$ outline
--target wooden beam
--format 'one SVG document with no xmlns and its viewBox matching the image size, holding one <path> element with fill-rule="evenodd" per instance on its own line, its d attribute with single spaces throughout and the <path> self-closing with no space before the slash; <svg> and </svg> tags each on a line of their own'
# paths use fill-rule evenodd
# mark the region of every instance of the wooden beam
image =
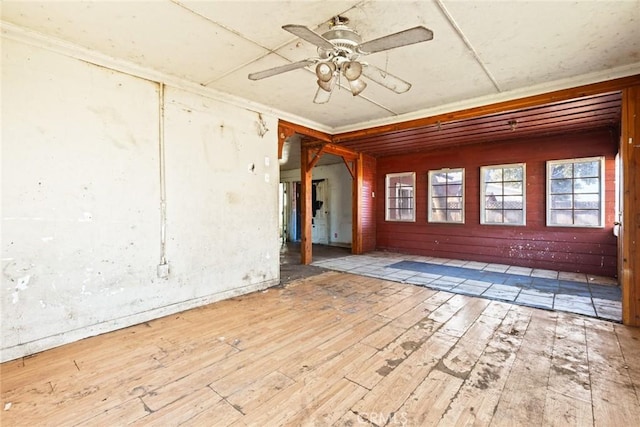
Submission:
<svg viewBox="0 0 640 427">
<path fill-rule="evenodd" d="M 355 180 L 356 179 L 355 162 L 356 161 L 352 161 L 351 164 L 343 157 L 342 158 L 342 159 L 350 174 L 353 180 L 354 179 Z"/>
<path fill-rule="evenodd" d="M 625 325 L 640 326 L 640 252 L 638 248 L 640 241 L 640 103 L 640 85 L 623 90 L 622 126 L 620 150 L 623 180 L 622 211 L 622 225 L 619 243 L 621 247 L 620 253 L 622 257 L 620 276 L 619 278 L 622 290 L 622 320 Z"/>
<path fill-rule="evenodd" d="M 348 160 L 354 160 L 358 158 L 359 152 L 350 148 L 335 144 L 317 140 L 313 140 L 309 141 L 303 141 L 301 145 L 308 147 L 314 147 L 323 146 L 323 154 L 330 154 L 342 157 Z"/>
<path fill-rule="evenodd" d="M 359 152 L 346 147 L 345 147 L 331 143 L 325 145 L 324 153 L 336 155 L 348 160 L 354 160 L 358 159 Z"/>
<path fill-rule="evenodd" d="M 286 129 L 290 132 L 295 133 L 302 135 L 311 137 L 321 141 L 331 142 L 332 138 L 330 134 L 312 129 L 307 127 L 289 122 L 280 119 L 278 125 L 279 129 Z"/>
<path fill-rule="evenodd" d="M 324 146 L 320 146 L 322 147 L 317 148 L 314 155 L 313 156 L 309 162 L 307 168 L 309 170 L 313 169 L 321 157 L 322 157 L 324 149 Z M 310 148 L 306 148 L 309 152 L 314 149 Z"/>
<path fill-rule="evenodd" d="M 301 149 L 301 264 L 306 265 L 312 263 L 312 234 L 311 230 L 312 212 L 312 168 L 309 168 L 310 148 L 302 146 Z"/>
<path fill-rule="evenodd" d="M 640 85 L 640 74 L 627 77 L 546 93 L 467 109 L 393 124 L 380 126 L 333 135 L 332 143 L 339 143 L 355 139 L 376 135 L 404 130 L 457 120 L 472 118 L 514 110 L 533 107 L 555 102 L 593 95 L 622 90 L 633 85 Z"/>
</svg>

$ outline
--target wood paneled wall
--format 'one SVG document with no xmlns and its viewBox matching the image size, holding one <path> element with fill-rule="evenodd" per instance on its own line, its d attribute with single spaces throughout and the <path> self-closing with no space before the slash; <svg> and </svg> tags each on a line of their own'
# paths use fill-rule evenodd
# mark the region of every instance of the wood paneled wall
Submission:
<svg viewBox="0 0 640 427">
<path fill-rule="evenodd" d="M 377 249 L 431 256 L 515 265 L 552 270 L 581 272 L 612 277 L 617 276 L 617 239 L 613 234 L 615 187 L 615 159 L 619 138 L 617 129 L 603 129 L 584 133 L 477 144 L 377 159 L 376 232 Z M 586 157 L 605 156 L 605 228 L 591 228 L 546 227 L 546 221 L 546 161 Z M 480 183 L 479 170 L 481 166 L 517 163 L 526 162 L 526 226 L 480 225 Z M 428 170 L 465 167 L 465 224 L 436 224 L 427 222 L 427 210 Z M 385 177 L 387 173 L 416 171 L 416 222 L 406 223 L 385 221 Z"/>
<path fill-rule="evenodd" d="M 373 156 L 363 155 L 362 200 L 361 212 L 362 218 L 362 246 L 363 252 L 367 252 L 375 250 L 376 246 L 376 205 L 375 207 L 376 198 L 381 196 L 377 193 L 376 186 L 376 160 Z"/>
</svg>

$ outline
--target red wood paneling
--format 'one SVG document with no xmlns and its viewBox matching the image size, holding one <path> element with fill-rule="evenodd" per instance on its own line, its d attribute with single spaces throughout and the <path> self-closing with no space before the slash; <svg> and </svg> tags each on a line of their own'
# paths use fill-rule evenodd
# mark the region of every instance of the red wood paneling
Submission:
<svg viewBox="0 0 640 427">
<path fill-rule="evenodd" d="M 376 247 L 376 212 L 375 199 L 373 196 L 376 192 L 376 158 L 364 154 L 363 161 L 362 210 L 361 208 L 362 222 L 362 248 L 364 252 L 373 251 Z"/>
<path fill-rule="evenodd" d="M 467 145 L 422 153 L 377 158 L 377 188 L 381 189 L 376 201 L 377 220 L 376 235 L 377 249 L 430 256 L 514 265 L 553 270 L 579 272 L 614 277 L 617 273 L 617 239 L 613 234 L 614 210 L 614 161 L 618 143 L 618 136 L 616 130 L 598 130 L 585 133 L 560 135 Z M 605 155 L 605 228 L 547 227 L 545 206 L 546 192 L 546 161 Z M 480 225 L 480 188 L 479 171 L 481 166 L 504 164 L 526 163 L 526 226 Z M 436 224 L 427 222 L 427 174 L 429 170 L 465 167 L 465 224 Z M 416 171 L 416 223 L 402 223 L 385 221 L 384 181 L 387 173 Z"/>
</svg>

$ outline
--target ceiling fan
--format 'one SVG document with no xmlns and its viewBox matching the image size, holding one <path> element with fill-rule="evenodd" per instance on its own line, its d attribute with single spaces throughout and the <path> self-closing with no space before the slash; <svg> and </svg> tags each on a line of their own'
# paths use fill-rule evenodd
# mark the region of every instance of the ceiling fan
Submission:
<svg viewBox="0 0 640 427">
<path fill-rule="evenodd" d="M 363 76 L 397 93 L 404 93 L 410 89 L 411 84 L 379 68 L 365 62 L 357 61 L 362 56 L 433 39 L 433 32 L 425 27 L 418 26 L 369 41 L 362 42 L 359 34 L 348 26 L 348 18 L 337 16 L 332 19 L 331 29 L 321 35 L 302 25 L 283 25 L 283 29 L 316 46 L 318 53 L 318 57 L 308 59 L 250 74 L 247 77 L 252 80 L 258 80 L 301 68 L 316 64 L 315 70 L 318 87 L 313 102 L 320 104 L 328 102 L 336 83 L 340 84 L 341 75 L 346 79 L 353 96 L 358 96 L 368 85 L 360 78 Z"/>
</svg>

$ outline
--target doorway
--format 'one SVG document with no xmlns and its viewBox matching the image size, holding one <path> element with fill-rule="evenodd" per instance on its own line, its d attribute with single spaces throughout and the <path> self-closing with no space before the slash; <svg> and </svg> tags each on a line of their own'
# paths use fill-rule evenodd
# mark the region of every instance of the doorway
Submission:
<svg viewBox="0 0 640 427">
<path fill-rule="evenodd" d="M 329 187 L 326 179 L 312 180 L 312 243 L 319 244 L 329 244 L 329 208 L 328 204 L 329 198 Z"/>
<path fill-rule="evenodd" d="M 301 242 L 301 220 L 302 222 L 300 200 L 301 202 L 301 183 L 298 181 L 280 184 L 280 213 L 281 217 L 280 224 L 280 232 L 283 243 L 288 242 Z M 330 242 L 330 213 L 329 208 L 330 190 L 327 178 L 312 181 L 312 243 L 328 245 Z"/>
</svg>

